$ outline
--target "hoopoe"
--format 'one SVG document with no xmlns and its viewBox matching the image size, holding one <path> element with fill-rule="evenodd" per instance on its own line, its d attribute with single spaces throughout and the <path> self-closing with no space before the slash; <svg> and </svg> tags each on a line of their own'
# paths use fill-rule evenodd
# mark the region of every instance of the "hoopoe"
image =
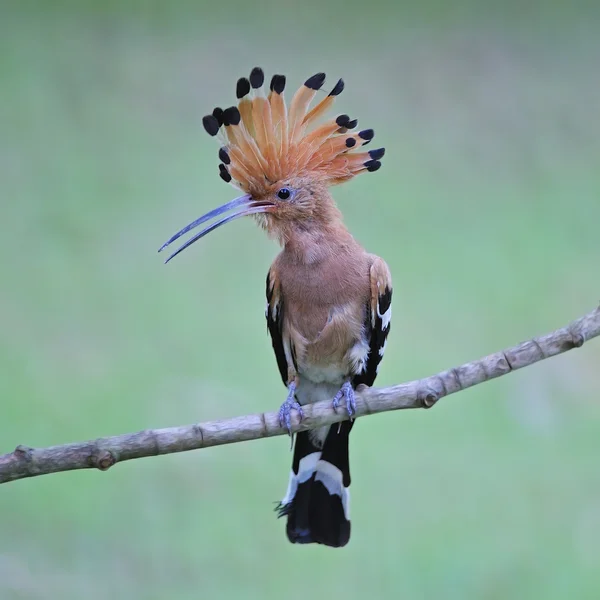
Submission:
<svg viewBox="0 0 600 600">
<path fill-rule="evenodd" d="M 208 134 L 221 137 L 219 176 L 242 191 L 243 195 L 195 220 L 168 240 L 160 250 L 196 227 L 226 213 L 231 213 L 207 225 L 172 254 L 166 262 L 216 228 L 239 217 L 253 215 L 269 236 L 277 239 L 283 248 L 269 269 L 266 282 L 266 320 L 280 374 L 288 394 L 279 411 L 280 423 L 291 433 L 291 414 L 295 409 L 302 419 L 302 405 L 329 399 L 336 409 L 341 403 L 350 416 L 348 421 L 297 434 L 287 493 L 277 507 L 279 516 L 287 516 L 286 534 L 291 543 L 318 543 L 335 547 L 345 546 L 350 536 L 350 479 L 348 441 L 355 411 L 355 390 L 358 385 L 374 383 L 390 329 L 392 285 L 389 269 L 382 259 L 365 251 L 347 230 L 328 189 L 361 173 L 378 171 L 385 149 L 362 150 L 375 137 L 372 128 L 353 132 L 358 122 L 344 114 L 316 124 L 345 87 L 342 78 L 310 111 L 308 107 L 326 81 L 324 72 L 311 76 L 293 96 L 288 108 L 284 100 L 285 75 L 273 75 L 268 94 L 263 93 L 264 73 L 259 67 L 237 82 L 238 105 L 225 109 L 217 108 L 202 120 Z"/>
</svg>

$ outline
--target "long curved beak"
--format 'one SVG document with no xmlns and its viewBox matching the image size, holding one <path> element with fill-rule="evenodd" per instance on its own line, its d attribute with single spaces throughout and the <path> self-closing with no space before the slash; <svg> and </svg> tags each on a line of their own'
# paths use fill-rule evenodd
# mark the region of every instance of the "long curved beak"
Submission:
<svg viewBox="0 0 600 600">
<path fill-rule="evenodd" d="M 270 202 L 253 200 L 249 193 L 235 199 L 207 213 L 194 221 L 182 229 L 170 238 L 158 251 L 160 252 L 183 235 L 202 224 L 222 214 L 235 209 L 235 212 L 207 226 L 197 233 L 166 259 L 165 264 L 191 245 L 212 231 L 234 219 L 249 215 L 269 212 L 275 205 Z"/>
</svg>

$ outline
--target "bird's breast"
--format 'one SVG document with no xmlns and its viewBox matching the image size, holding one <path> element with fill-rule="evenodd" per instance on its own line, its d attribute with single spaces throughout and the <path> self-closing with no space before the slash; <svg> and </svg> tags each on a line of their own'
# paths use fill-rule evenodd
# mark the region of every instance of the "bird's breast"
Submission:
<svg viewBox="0 0 600 600">
<path fill-rule="evenodd" d="M 361 248 L 353 252 L 331 253 L 326 259 L 317 264 L 299 264 L 289 259 L 284 251 L 277 259 L 277 270 L 279 274 L 283 306 L 283 339 L 288 345 L 298 374 L 314 383 L 341 384 L 351 372 L 353 359 L 352 349 L 364 339 L 366 308 L 370 298 L 370 260 Z"/>
<path fill-rule="evenodd" d="M 352 349 L 364 339 L 364 328 L 365 306 L 358 300 L 331 307 L 323 315 L 317 310 L 303 317 L 298 313 L 290 313 L 284 331 L 284 336 L 288 339 L 296 367 L 299 373 L 316 383 L 326 382 L 340 383 L 350 374 L 352 365 Z M 320 315 L 315 319 L 315 313 Z"/>
</svg>

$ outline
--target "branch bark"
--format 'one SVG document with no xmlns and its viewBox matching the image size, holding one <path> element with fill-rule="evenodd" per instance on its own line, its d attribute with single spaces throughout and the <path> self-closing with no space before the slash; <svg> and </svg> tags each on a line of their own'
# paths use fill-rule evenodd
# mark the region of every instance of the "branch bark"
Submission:
<svg viewBox="0 0 600 600">
<path fill-rule="evenodd" d="M 57 472 L 89 468 L 106 470 L 118 462 L 145 457 L 179 452 L 285 434 L 285 430 L 280 427 L 277 412 L 269 412 L 185 426 L 142 431 L 89 441 L 36 449 L 20 445 L 11 453 L 0 456 L 0 483 Z M 564 327 L 546 335 L 527 341 L 505 350 L 442 372 L 424 379 L 416 380 L 386 388 L 363 388 L 357 391 L 357 417 L 393 410 L 413 408 L 430 408 L 443 397 L 581 346 L 584 342 L 600 335 L 600 306 L 593 311 Z M 300 431 L 347 420 L 346 411 L 335 413 L 329 401 L 304 406 L 304 418 L 300 424 L 295 414 L 292 420 L 292 431 Z"/>
</svg>

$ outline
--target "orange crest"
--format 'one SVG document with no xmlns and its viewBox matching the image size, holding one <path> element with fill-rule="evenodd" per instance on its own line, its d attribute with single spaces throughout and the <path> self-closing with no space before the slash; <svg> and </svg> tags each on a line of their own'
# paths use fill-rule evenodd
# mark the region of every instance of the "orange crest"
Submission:
<svg viewBox="0 0 600 600">
<path fill-rule="evenodd" d="M 357 120 L 343 114 L 318 126 L 316 122 L 332 105 L 345 86 L 341 78 L 331 91 L 309 111 L 309 105 L 325 82 L 325 73 L 319 73 L 307 79 L 294 95 L 288 109 L 283 96 L 286 80 L 284 75 L 273 75 L 268 96 L 263 92 L 264 72 L 258 67 L 252 70 L 249 78 L 239 78 L 236 89 L 239 104 L 226 109 L 215 108 L 212 114 L 203 117 L 203 126 L 212 137 L 220 133 L 224 143 L 219 152 L 221 178 L 247 193 L 261 196 L 276 182 L 283 182 L 292 177 L 312 177 L 331 185 L 343 182 L 362 172 L 380 169 L 384 148 L 362 152 L 361 147 L 371 141 L 374 136 L 372 128 L 354 133 L 350 132 L 357 126 Z"/>
</svg>

